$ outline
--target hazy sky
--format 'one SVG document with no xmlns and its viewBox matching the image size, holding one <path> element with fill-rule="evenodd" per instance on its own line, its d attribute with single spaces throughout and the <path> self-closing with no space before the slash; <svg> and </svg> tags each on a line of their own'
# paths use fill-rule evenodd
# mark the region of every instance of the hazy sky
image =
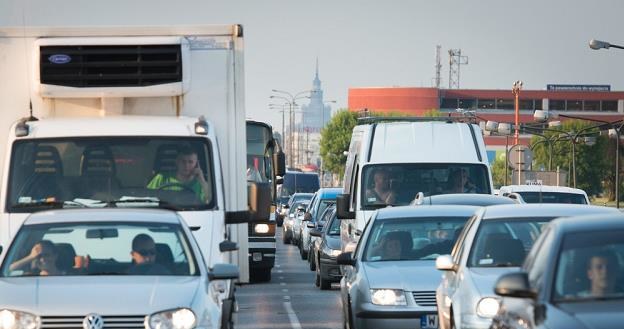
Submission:
<svg viewBox="0 0 624 329">
<path fill-rule="evenodd" d="M 108 18 L 98 16 L 98 8 L 115 5 L 119 10 L 116 22 L 120 25 L 153 23 L 154 19 L 168 23 L 201 24 L 245 24 L 246 105 L 249 117 L 269 121 L 276 127 L 281 127 L 281 116 L 277 111 L 267 109 L 272 89 L 283 89 L 294 93 L 311 88 L 316 57 L 320 61 L 320 76 L 326 100 L 337 100 L 335 107 L 347 107 L 348 87 L 393 86 L 431 86 L 434 75 L 435 45 L 442 45 L 443 86 L 448 86 L 448 48 L 460 48 L 469 59 L 469 64 L 461 68 L 461 88 L 510 89 L 514 80 L 523 80 L 527 89 L 544 89 L 547 83 L 611 84 L 613 90 L 624 90 L 624 50 L 615 49 L 595 51 L 588 48 L 588 42 L 592 37 L 624 45 L 624 35 L 621 22 L 624 11 L 624 0 L 603 1 L 538 0 L 516 1 L 489 0 L 425 1 L 360 0 L 282 1 L 242 0 L 211 1 L 110 0 L 106 1 L 82 0 L 0 0 L 0 25 L 21 25 L 23 8 L 25 22 L 37 21 L 42 25 L 56 25 L 62 21 L 63 8 L 82 8 L 83 14 L 71 18 L 81 24 L 108 24 Z"/>
</svg>

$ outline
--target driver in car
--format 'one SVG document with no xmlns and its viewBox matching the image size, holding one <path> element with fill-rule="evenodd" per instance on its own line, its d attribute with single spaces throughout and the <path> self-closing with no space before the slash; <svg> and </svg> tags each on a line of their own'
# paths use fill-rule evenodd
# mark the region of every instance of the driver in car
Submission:
<svg viewBox="0 0 624 329">
<path fill-rule="evenodd" d="M 174 191 L 181 191 L 185 189 L 192 190 L 198 198 L 204 202 L 207 201 L 207 197 L 209 190 L 208 184 L 199 165 L 197 152 L 189 146 L 182 146 L 179 150 L 176 160 L 176 171 L 172 173 L 158 173 L 147 185 L 147 189 L 160 189 Z"/>
</svg>

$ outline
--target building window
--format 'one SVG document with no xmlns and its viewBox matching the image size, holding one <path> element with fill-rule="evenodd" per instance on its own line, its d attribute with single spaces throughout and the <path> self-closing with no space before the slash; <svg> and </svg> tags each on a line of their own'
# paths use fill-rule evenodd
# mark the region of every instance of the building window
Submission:
<svg viewBox="0 0 624 329">
<path fill-rule="evenodd" d="M 557 110 L 564 111 L 565 109 L 565 100 L 549 100 L 549 110 Z"/>
<path fill-rule="evenodd" d="M 583 101 L 581 100 L 568 100 L 567 103 L 567 111 L 582 111 L 582 107 Z"/>
<path fill-rule="evenodd" d="M 442 98 L 440 108 L 447 109 L 454 109 L 458 108 L 458 99 L 454 98 Z"/>
<path fill-rule="evenodd" d="M 534 102 L 534 109 L 536 110 L 540 110 L 544 109 L 542 107 L 543 104 L 542 99 L 535 99 Z"/>
<path fill-rule="evenodd" d="M 584 101 L 583 111 L 599 111 L 600 109 L 600 101 Z"/>
<path fill-rule="evenodd" d="M 514 100 L 512 99 L 497 99 L 496 102 L 496 108 L 499 109 L 510 110 L 515 108 Z M 521 106 L 520 106 L 521 108 L 523 107 Z"/>
<path fill-rule="evenodd" d="M 474 99 L 459 99 L 459 108 L 466 109 L 475 109 L 476 107 L 476 100 Z"/>
<path fill-rule="evenodd" d="M 529 110 L 534 110 L 534 100 L 519 100 L 520 104 L 519 105 L 520 109 Z"/>
<path fill-rule="evenodd" d="M 602 101 L 602 111 L 611 112 L 617 112 L 618 110 L 618 102 L 616 101 Z"/>
<path fill-rule="evenodd" d="M 495 101 L 492 99 L 478 99 L 478 108 L 481 109 L 494 109 L 495 107 Z"/>
</svg>

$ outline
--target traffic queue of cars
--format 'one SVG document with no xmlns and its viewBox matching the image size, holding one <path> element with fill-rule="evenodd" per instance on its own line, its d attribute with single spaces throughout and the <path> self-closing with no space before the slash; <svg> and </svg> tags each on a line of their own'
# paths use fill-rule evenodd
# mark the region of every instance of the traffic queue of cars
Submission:
<svg viewBox="0 0 624 329">
<path fill-rule="evenodd" d="M 576 323 L 587 323 L 594 313 L 576 305 L 600 301 L 605 309 L 593 309 L 600 314 L 624 306 L 624 234 L 617 233 L 617 227 L 624 227 L 624 217 L 616 209 L 582 204 L 558 204 L 554 203 L 526 204 L 509 197 L 479 194 L 443 194 L 416 198 L 411 205 L 381 208 L 373 212 L 362 233 L 354 250 L 346 253 L 341 250 L 341 224 L 335 204 L 329 203 L 322 213 L 312 210 L 316 200 L 329 191 L 336 193 L 337 189 L 320 189 L 312 197 L 305 211 L 301 206 L 295 215 L 308 230 L 311 237 L 307 260 L 315 274 L 315 285 L 323 290 L 330 289 L 333 283 L 340 283 L 344 328 L 497 328 L 545 328 L 547 323 L 565 323 L 576 329 Z M 611 293 L 605 297 L 591 297 L 589 249 L 599 250 L 595 266 L 605 272 L 614 272 L 604 280 L 604 287 L 611 287 Z M 294 243 L 303 252 L 302 233 Z M 605 238 L 595 241 L 591 238 L 593 230 Z M 582 320 L 574 315 L 582 310 L 587 313 Z M 584 215 L 577 219 L 558 219 L 549 225 L 553 219 Z M 608 227 L 613 226 L 613 232 L 601 228 L 601 221 Z M 557 308 L 562 300 L 569 305 L 564 308 Z M 540 300 L 539 308 L 527 307 Z M 551 309 L 548 318 L 542 313 Z"/>
</svg>

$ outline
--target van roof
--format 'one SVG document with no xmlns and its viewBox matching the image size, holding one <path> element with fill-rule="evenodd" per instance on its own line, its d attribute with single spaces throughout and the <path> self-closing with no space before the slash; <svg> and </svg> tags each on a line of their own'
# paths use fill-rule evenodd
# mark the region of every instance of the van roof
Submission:
<svg viewBox="0 0 624 329">
<path fill-rule="evenodd" d="M 450 162 L 459 163 L 487 163 L 487 157 L 477 153 L 482 151 L 483 145 L 479 145 L 479 138 L 482 131 L 476 126 L 472 125 L 464 123 L 430 122 L 387 122 L 376 124 L 373 139 L 373 144 L 370 150 L 370 162 L 379 163 L 446 163 Z"/>
</svg>

